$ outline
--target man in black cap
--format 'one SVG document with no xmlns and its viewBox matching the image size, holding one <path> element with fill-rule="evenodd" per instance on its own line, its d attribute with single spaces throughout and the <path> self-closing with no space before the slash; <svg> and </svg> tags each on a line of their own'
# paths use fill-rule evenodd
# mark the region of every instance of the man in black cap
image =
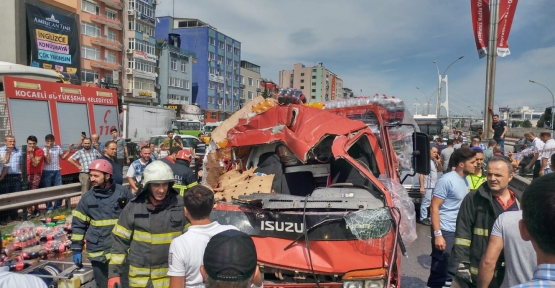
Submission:
<svg viewBox="0 0 555 288">
<path fill-rule="evenodd" d="M 219 233 L 213 236 L 208 243 L 205 250 L 203 260 L 204 265 L 200 268 L 205 284 L 205 288 L 235 288 L 262 287 L 262 278 L 257 263 L 257 258 L 256 249 L 253 241 L 250 236 L 242 232 L 235 230 L 228 230 Z"/>
</svg>

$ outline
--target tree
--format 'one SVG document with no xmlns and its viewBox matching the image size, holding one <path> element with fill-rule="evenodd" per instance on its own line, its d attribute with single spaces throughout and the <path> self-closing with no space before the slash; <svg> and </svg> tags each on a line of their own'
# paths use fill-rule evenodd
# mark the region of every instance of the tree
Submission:
<svg viewBox="0 0 555 288">
<path fill-rule="evenodd" d="M 527 128 L 531 128 L 532 126 L 532 122 L 531 124 L 530 120 L 526 119 L 528 120 L 523 121 L 522 123 L 522 127 Z"/>
</svg>

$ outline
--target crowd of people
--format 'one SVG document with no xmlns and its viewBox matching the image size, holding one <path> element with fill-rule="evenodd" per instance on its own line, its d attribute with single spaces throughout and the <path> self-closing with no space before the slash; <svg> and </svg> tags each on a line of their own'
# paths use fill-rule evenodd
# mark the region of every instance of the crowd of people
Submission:
<svg viewBox="0 0 555 288">
<path fill-rule="evenodd" d="M 555 142 L 549 132 L 543 132 L 537 137 L 530 131 L 523 136 L 532 144 L 530 151 L 532 160 L 524 166 L 520 165 L 523 157 L 517 157 L 509 150 L 505 156 L 503 146 L 507 126 L 494 117 L 494 137 L 485 148 L 479 135 L 473 137 L 470 144 L 463 143 L 461 138 L 449 139 L 446 144 L 431 139 L 430 160 L 431 171 L 429 175 L 419 175 L 422 203 L 420 213 L 420 223 L 431 226 L 431 264 L 427 287 L 450 287 L 454 279 L 462 287 L 550 287 L 555 285 L 555 273 L 548 274 L 555 271 L 555 254 L 553 232 L 548 223 L 555 220 L 555 196 L 546 194 L 555 192 L 552 184 L 555 176 L 552 172 L 555 164 Z M 508 186 L 518 166 L 527 171 L 535 167 L 534 179 L 520 200 Z"/>
<path fill-rule="evenodd" d="M 139 159 L 130 162 L 130 155 L 125 140 L 120 137 L 117 129 L 111 129 L 111 134 L 113 138 L 105 143 L 100 143 L 98 134 L 94 134 L 89 138 L 83 131 L 77 144 L 70 144 L 67 150 L 56 144 L 56 138 L 51 134 L 45 135 L 44 146 L 40 147 L 38 138 L 31 134 L 27 139 L 26 163 L 27 177 L 27 187 L 23 187 L 22 170 L 24 160 L 22 151 L 16 144 L 15 136 L 9 135 L 5 136 L 4 146 L 0 147 L 0 194 L 4 194 L 28 190 L 58 186 L 63 184 L 61 171 L 60 160 L 66 160 L 78 169 L 79 173 L 78 178 L 81 185 L 82 195 L 92 188 L 90 177 L 90 166 L 95 160 L 102 159 L 107 161 L 113 168 L 112 178 L 114 182 L 121 185 L 124 181 L 124 176 L 128 178 L 132 193 L 137 193 L 140 189 L 142 174 L 146 166 L 155 160 L 160 159 L 171 165 L 176 171 L 176 185 L 183 185 L 179 188 L 182 192 L 197 183 L 198 171 L 201 167 L 201 161 L 195 161 L 196 167 L 189 169 L 192 158 L 199 159 L 203 156 L 205 149 L 204 138 L 202 134 L 199 135 L 199 145 L 185 150 L 180 137 L 173 135 L 173 131 L 168 131 L 168 136 L 157 149 L 154 143 L 143 142 L 139 150 Z M 0 212 L 0 225 L 6 225 L 9 221 L 26 220 L 40 216 L 39 204 L 32 207 L 23 207 L 23 213 L 18 216 L 18 208 Z M 49 215 L 62 207 L 63 200 L 57 200 L 53 202 L 47 202 L 45 214 Z M 123 175 L 123 166 L 128 166 L 127 174 Z"/>
</svg>

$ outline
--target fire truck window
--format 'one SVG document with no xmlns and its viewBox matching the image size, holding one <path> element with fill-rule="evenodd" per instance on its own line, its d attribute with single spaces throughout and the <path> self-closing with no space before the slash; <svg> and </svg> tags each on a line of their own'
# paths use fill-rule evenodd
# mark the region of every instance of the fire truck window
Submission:
<svg viewBox="0 0 555 288">
<path fill-rule="evenodd" d="M 58 102 L 57 104 L 59 129 L 60 129 L 60 138 L 59 140 L 63 148 L 67 149 L 71 143 L 77 143 L 82 131 L 87 132 L 87 136 L 90 137 L 90 129 L 88 113 L 86 104 L 66 103 Z"/>
<path fill-rule="evenodd" d="M 367 136 L 363 136 L 349 148 L 347 152 L 352 158 L 366 167 L 373 173 L 375 177 L 379 177 L 380 172 L 374 155 L 372 151 L 370 143 Z"/>
<path fill-rule="evenodd" d="M 8 99 L 9 109 L 12 128 L 12 132 L 16 138 L 16 144 L 21 145 L 25 144 L 26 140 L 29 135 L 35 135 L 39 140 L 40 145 L 44 145 L 44 136 L 52 133 L 50 114 L 50 110 L 47 101 L 19 100 L 21 99 Z"/>
</svg>

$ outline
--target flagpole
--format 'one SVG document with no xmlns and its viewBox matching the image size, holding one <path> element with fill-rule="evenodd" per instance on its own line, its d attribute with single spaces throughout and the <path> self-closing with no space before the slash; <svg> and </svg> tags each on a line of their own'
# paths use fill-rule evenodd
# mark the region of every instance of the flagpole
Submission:
<svg viewBox="0 0 555 288">
<path fill-rule="evenodd" d="M 497 55 L 497 37 L 499 18 L 499 0 L 490 0 L 490 17 L 489 30 L 488 49 L 486 73 L 485 97 L 484 120 L 484 139 L 491 139 L 493 135 L 491 130 L 492 118 L 487 116 L 487 111 L 491 108 L 493 109 L 494 102 L 495 84 L 496 61 Z"/>
</svg>

